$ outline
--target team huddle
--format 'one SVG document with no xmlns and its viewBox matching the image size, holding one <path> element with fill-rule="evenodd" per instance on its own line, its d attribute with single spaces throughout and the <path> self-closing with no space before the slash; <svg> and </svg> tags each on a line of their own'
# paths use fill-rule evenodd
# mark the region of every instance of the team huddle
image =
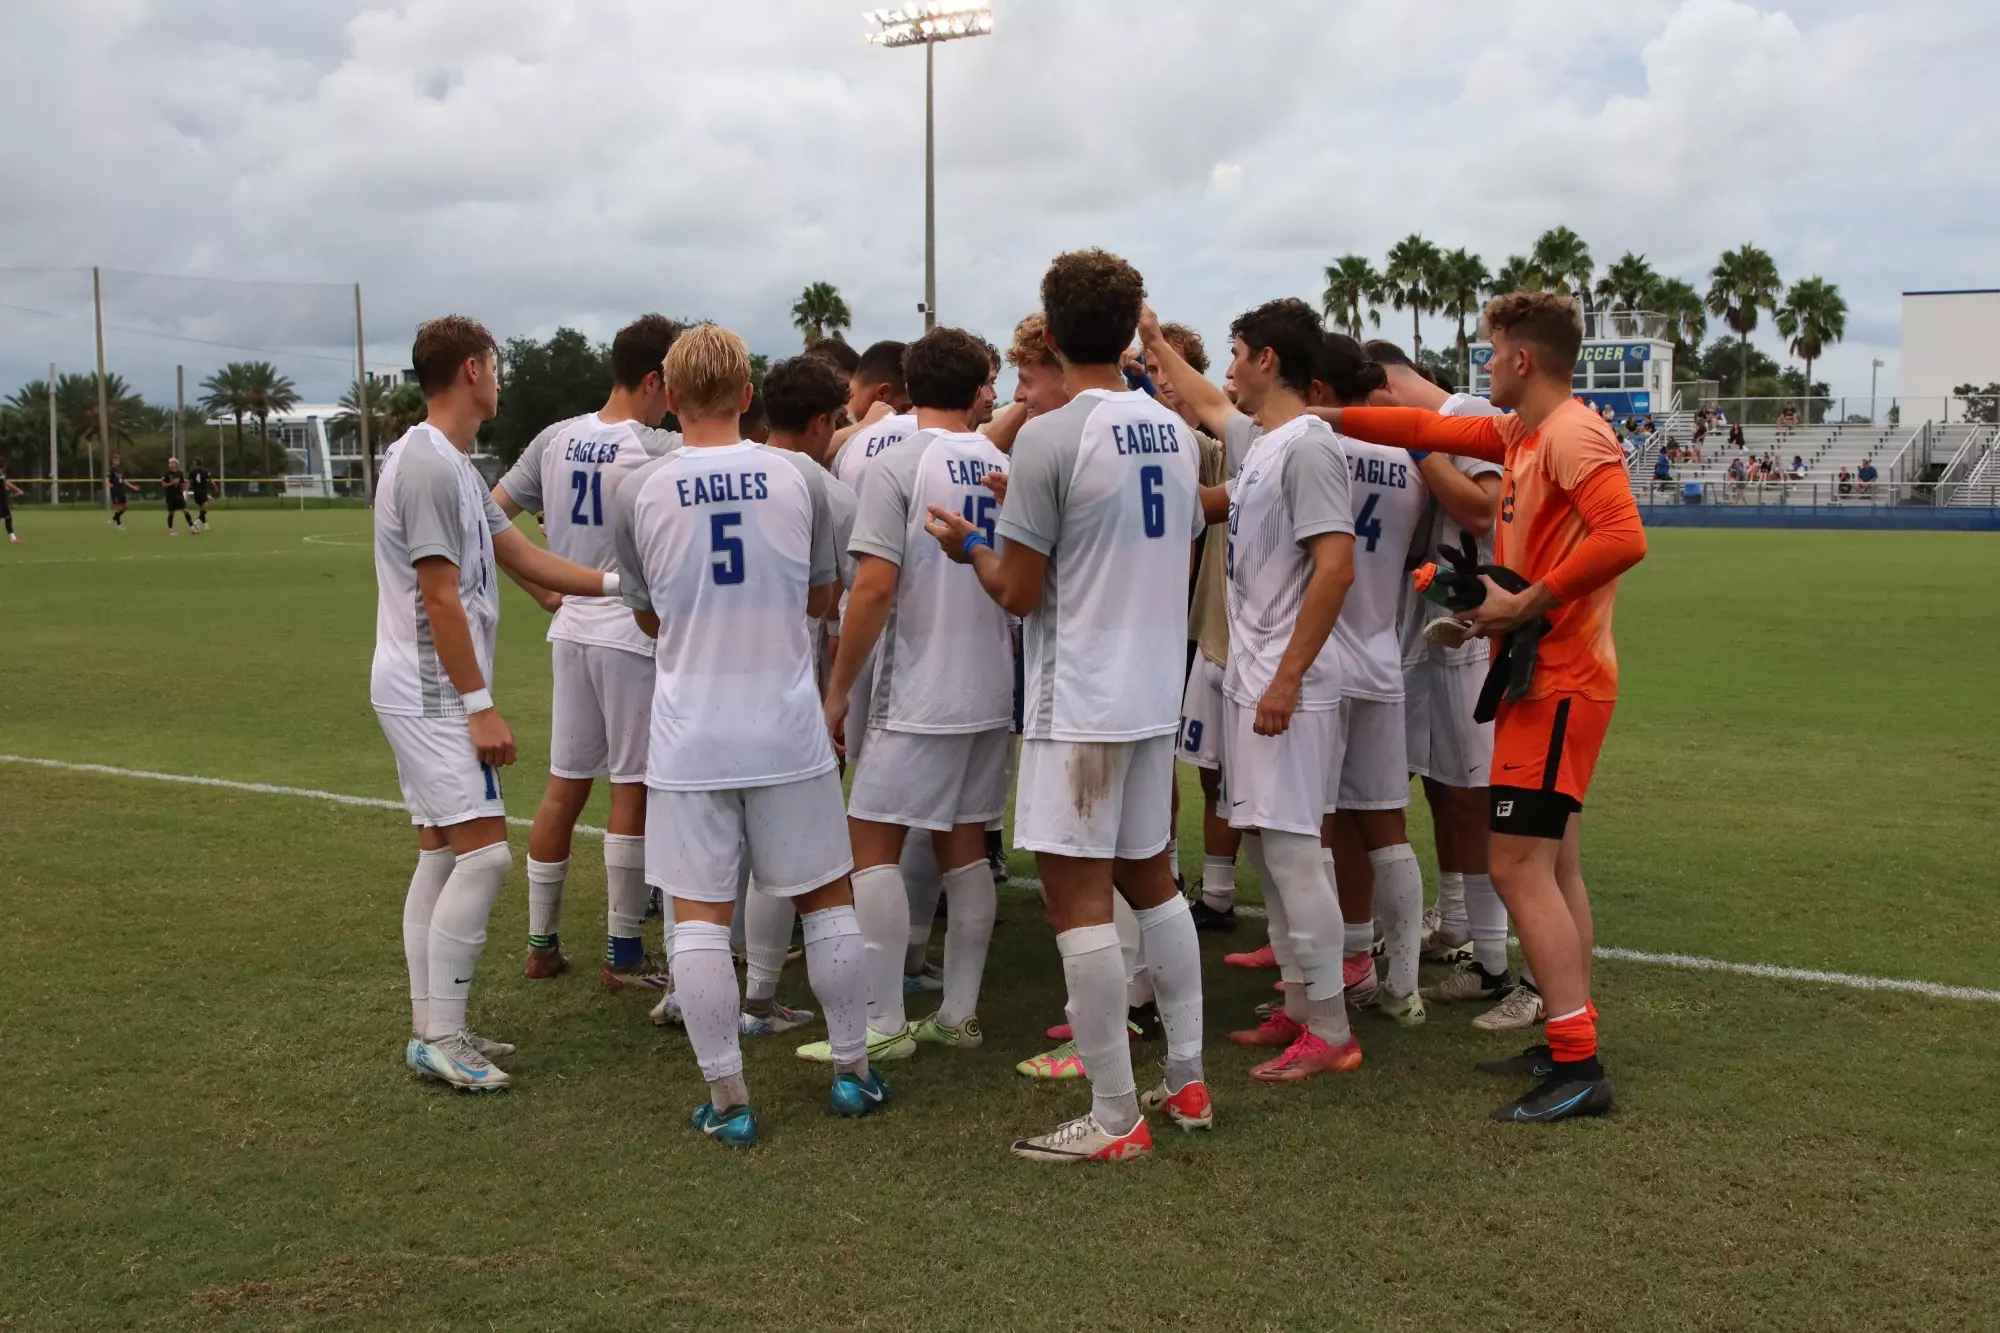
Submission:
<svg viewBox="0 0 2000 1333">
<path fill-rule="evenodd" d="M 490 490 L 466 454 L 499 396 L 494 339 L 460 316 L 425 323 L 412 352 L 429 415 L 387 451 L 376 498 L 377 638 L 371 693 L 421 845 L 404 908 L 414 1072 L 467 1089 L 502 1089 L 513 1046 L 472 1032 L 466 1002 L 494 903 L 512 865 L 499 772 L 517 756 L 491 691 L 502 571 L 549 610 L 554 692 L 549 780 L 529 838 L 528 978 L 567 971 L 559 929 L 573 833 L 597 778 L 608 779 L 606 985 L 655 992 L 654 1021 L 684 1025 L 708 1093 L 692 1125 L 731 1147 L 758 1141 L 742 1041 L 825 1022 L 799 1056 L 831 1067 L 833 1113 L 867 1117 L 892 1100 L 882 1065 L 983 1044 L 977 1006 L 996 912 L 994 841 L 1012 790 L 1014 847 L 1034 853 L 1068 996 L 1055 1048 L 1017 1066 L 1028 1077 L 1088 1080 L 1089 1111 L 1012 1145 L 1021 1158 L 1060 1163 L 1127 1160 L 1152 1152 L 1150 1119 L 1212 1130 L 1198 932 L 1235 930 L 1235 862 L 1246 854 L 1263 887 L 1271 942 L 1227 962 L 1276 970 L 1280 995 L 1228 1040 L 1269 1051 L 1252 1076 L 1283 1084 L 1360 1066 L 1350 1007 L 1414 1027 L 1439 1002 L 1490 1000 L 1481 1028 L 1546 1026 L 1547 1042 L 1480 1068 L 1535 1081 L 1493 1117 L 1539 1123 L 1608 1110 L 1612 1086 L 1598 1058 L 1579 817 L 1617 692 L 1610 615 L 1617 577 L 1645 554 L 1616 436 L 1569 397 L 1582 322 L 1568 297 L 1519 292 L 1491 303 L 1492 402 L 1439 389 L 1395 348 L 1330 334 L 1302 301 L 1274 300 L 1235 320 L 1225 388 L 1210 382 L 1200 337 L 1154 318 L 1131 265 L 1095 249 L 1058 256 L 1005 356 L 1019 375 L 1014 403 L 994 410 L 1000 352 L 957 328 L 854 352 L 830 342 L 771 367 L 756 393 L 744 343 L 727 329 L 644 317 L 617 334 L 605 407 L 547 428 Z M 1192 898 L 1178 882 L 1176 763 L 1201 770 L 1204 874 Z M 1430 913 L 1402 814 L 1419 774 L 1436 824 L 1440 892 Z M 796 924 L 819 1015 L 776 1000 Z M 1417 591 L 1438 548 L 1468 551 L 1450 599 Z M 1133 1050 L 1146 1037 L 1165 1045 L 1157 1080 L 1136 1077 Z M 940 899 L 946 916 L 941 969 L 926 962 Z M 523 510 L 542 516 L 546 551 L 512 525 Z M 655 958 L 642 935 L 656 901 L 667 947 Z M 1440 983 L 1419 987 L 1422 958 L 1454 965 Z M 1509 909 L 1526 966 L 1508 967 Z M 912 1017 L 908 999 L 935 992 L 936 1010 Z"/>
</svg>

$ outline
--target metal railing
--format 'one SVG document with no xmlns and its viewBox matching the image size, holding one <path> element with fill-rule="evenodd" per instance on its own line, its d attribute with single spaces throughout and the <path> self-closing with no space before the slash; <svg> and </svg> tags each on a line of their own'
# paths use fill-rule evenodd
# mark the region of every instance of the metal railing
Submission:
<svg viewBox="0 0 2000 1333">
<path fill-rule="evenodd" d="M 1880 477 L 1873 482 L 1826 480 L 1737 480 L 1665 481 L 1649 478 L 1643 487 L 1635 486 L 1635 496 L 1642 509 L 1690 506 L 1726 509 L 1758 508 L 1846 510 L 1905 507 L 1941 507 L 1949 503 L 1950 493 L 1943 484 L 1908 481 L 1893 481 Z"/>
</svg>

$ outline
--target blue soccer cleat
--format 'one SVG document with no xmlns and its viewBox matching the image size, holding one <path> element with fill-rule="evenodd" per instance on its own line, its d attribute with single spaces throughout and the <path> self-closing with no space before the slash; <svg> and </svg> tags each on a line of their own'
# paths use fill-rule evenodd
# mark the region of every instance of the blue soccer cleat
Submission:
<svg viewBox="0 0 2000 1333">
<path fill-rule="evenodd" d="M 830 1107 L 834 1114 L 847 1118 L 858 1118 L 871 1114 L 885 1106 L 892 1098 L 892 1089 L 871 1066 L 865 1076 L 842 1072 L 836 1075 L 830 1093 Z"/>
<path fill-rule="evenodd" d="M 711 1103 L 705 1103 L 693 1112 L 691 1119 L 692 1126 L 712 1138 L 732 1148 L 747 1148 L 757 1143 L 757 1126 L 754 1111 L 746 1104 L 729 1108 L 724 1112 L 718 1112 Z"/>
</svg>

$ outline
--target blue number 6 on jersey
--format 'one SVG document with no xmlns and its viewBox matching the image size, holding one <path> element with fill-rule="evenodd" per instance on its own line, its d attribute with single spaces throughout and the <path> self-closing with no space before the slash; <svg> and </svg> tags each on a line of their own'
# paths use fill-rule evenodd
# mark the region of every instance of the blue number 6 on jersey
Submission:
<svg viewBox="0 0 2000 1333">
<path fill-rule="evenodd" d="M 1166 530 L 1165 511 L 1165 498 L 1161 492 L 1164 476 L 1162 467 L 1158 465 L 1147 465 L 1140 468 L 1139 472 L 1142 501 L 1142 517 L 1145 536 L 1149 538 L 1159 538 L 1164 536 Z"/>
<path fill-rule="evenodd" d="M 729 535 L 730 529 L 740 526 L 741 514 L 733 511 L 711 514 L 712 573 L 714 583 L 718 585 L 741 584 L 744 580 L 744 549 L 741 537 Z"/>
</svg>

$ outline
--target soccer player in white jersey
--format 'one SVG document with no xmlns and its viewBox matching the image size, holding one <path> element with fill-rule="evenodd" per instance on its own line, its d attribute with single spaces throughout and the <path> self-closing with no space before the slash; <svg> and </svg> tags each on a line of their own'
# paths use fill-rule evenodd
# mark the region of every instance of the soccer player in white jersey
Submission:
<svg viewBox="0 0 2000 1333">
<path fill-rule="evenodd" d="M 866 728 L 849 804 L 849 826 L 855 858 L 854 896 L 870 958 L 870 1057 L 877 1060 L 907 1056 L 919 1042 L 969 1050 L 982 1042 L 975 1008 L 996 909 L 993 873 L 985 853 L 985 824 L 1005 810 L 1012 717 L 1012 651 L 1006 613 L 983 593 L 972 571 L 949 560 L 925 529 L 933 505 L 962 514 L 990 541 L 998 502 L 982 479 L 1005 472 L 1008 460 L 987 438 L 969 429 L 991 379 L 991 363 L 981 342 L 961 330 L 937 327 L 909 346 L 903 370 L 919 428 L 872 461 L 850 545 L 857 566 L 824 708 L 835 744 Z M 899 861 L 910 830 L 928 832 L 949 904 L 941 1008 L 912 1027 L 906 1022 L 903 977 L 912 921 Z M 849 713 L 849 688 L 872 657 L 876 680 L 867 716 Z"/>
<path fill-rule="evenodd" d="M 1354 581 L 1334 633 L 1344 658 L 1343 686 L 1346 739 L 1336 803 L 1326 828 L 1346 927 L 1343 971 L 1349 996 L 1408 1027 L 1425 1021 L 1424 1003 L 1417 993 L 1423 893 L 1421 868 L 1407 839 L 1403 810 L 1410 801 L 1397 618 L 1414 534 L 1428 507 L 1429 491 L 1408 452 L 1342 438 L 1342 447 L 1350 466 L 1354 526 Z M 1331 332 L 1323 340 L 1314 401 L 1318 408 L 1365 405 L 1385 384 L 1385 374 L 1351 337 Z M 1385 979 L 1378 983 L 1371 951 L 1376 920 L 1380 920 L 1387 966 Z"/>
<path fill-rule="evenodd" d="M 684 449 L 645 466 L 619 489 L 614 532 L 628 605 L 656 645 L 655 692 L 647 757 L 647 878 L 672 897 L 675 922 L 671 961 L 674 993 L 710 1097 L 692 1116 L 695 1128 L 733 1147 L 753 1145 L 758 1131 L 743 1076 L 739 995 L 729 944 L 738 890 L 752 874 L 763 892 L 796 898 L 801 913 L 809 979 L 825 1013 L 835 1068 L 831 1108 L 843 1116 L 865 1115 L 887 1102 L 890 1090 L 870 1068 L 866 1048 L 867 979 L 863 942 L 852 903 L 840 781 L 820 710 L 807 618 L 824 613 L 838 583 L 832 515 L 823 475 L 804 457 L 740 439 L 737 422 L 750 397 L 749 357 L 740 337 L 712 324 L 682 332 L 665 363 L 670 406 L 684 427 Z"/>
<path fill-rule="evenodd" d="M 1529 978 L 1515 986 L 1507 962 L 1508 917 L 1488 875 L 1486 814 L 1493 742 L 1493 723 L 1476 723 L 1473 713 L 1488 665 L 1488 640 L 1474 637 L 1456 645 L 1427 642 L 1423 628 L 1445 614 L 1406 582 L 1400 611 L 1410 771 L 1421 776 L 1436 835 L 1439 881 L 1436 909 L 1426 916 L 1423 950 L 1426 957 L 1456 964 L 1451 974 L 1420 992 L 1427 1002 L 1501 1001 L 1473 1022 L 1488 1031 L 1528 1027 L 1541 1016 L 1541 996 Z M 1474 537 L 1483 560 L 1490 560 L 1501 485 L 1501 468 L 1487 460 L 1432 453 L 1417 462 L 1434 499 L 1415 554 L 1425 560 L 1438 560 L 1440 547 L 1458 548 L 1465 533 Z M 1388 388 L 1371 399 L 1373 405 L 1419 407 L 1447 415 L 1499 415 L 1501 411 L 1484 398 L 1447 392 L 1421 375 L 1394 343 L 1370 342 L 1366 351 L 1387 372 Z"/>
<path fill-rule="evenodd" d="M 850 381 L 848 411 L 856 426 L 836 434 L 836 456 L 828 466 L 858 497 L 866 470 L 875 456 L 916 429 L 902 366 L 907 343 L 885 339 L 869 346 L 862 354 Z"/>
<path fill-rule="evenodd" d="M 653 648 L 619 599 L 574 598 L 563 601 L 549 629 L 553 683 L 549 780 L 530 833 L 527 865 L 529 920 L 524 975 L 532 980 L 553 977 L 568 969 L 558 936 L 575 826 L 598 778 L 610 778 L 611 798 L 604 852 L 607 888 L 607 938 L 601 976 L 614 991 L 636 982 L 657 989 L 666 986 L 665 960 L 648 957 L 641 940 L 649 893 L 644 878 L 645 744 L 652 700 Z M 667 409 L 662 363 L 679 328 L 655 313 L 622 328 L 611 343 L 612 391 L 600 411 L 556 423 L 538 434 L 493 490 L 493 499 L 510 519 L 523 511 L 542 513 L 549 549 L 579 564 L 610 571 L 617 565 L 610 527 L 617 487 L 641 464 L 679 447 L 679 436 L 657 429 Z"/>
<path fill-rule="evenodd" d="M 837 551 L 843 551 L 854 526 L 856 497 L 823 466 L 850 388 L 829 358 L 808 354 L 777 362 L 767 372 L 762 393 L 771 429 L 768 444 L 807 459 L 822 472 L 832 517 Z M 754 883 L 744 901 L 745 987 L 740 1029 L 743 1036 L 768 1036 L 792 1030 L 813 1021 L 814 1011 L 786 1005 L 777 1000 L 778 985 L 787 957 L 797 913 L 791 899 L 762 892 Z M 831 650 L 822 645 L 837 644 L 838 622 L 825 616 L 808 618 L 815 661 L 823 677 L 831 669 Z M 852 580 L 848 561 L 840 561 L 843 586 Z"/>
<path fill-rule="evenodd" d="M 1015 1142 L 1016 1155 L 1052 1163 L 1121 1160 L 1150 1154 L 1152 1140 L 1136 1093 L 1126 1027 L 1126 976 L 1111 909 L 1114 891 L 1126 897 L 1140 924 L 1168 1046 L 1164 1081 L 1146 1100 L 1185 1127 L 1209 1127 L 1214 1118 L 1201 1067 L 1201 984 L 1198 945 L 1186 901 L 1176 892 L 1167 860 L 1187 591 L 1187 545 L 1205 529 L 1194 448 L 1179 417 L 1125 383 L 1118 364 L 1133 338 L 1145 290 L 1139 273 L 1117 256 L 1093 249 L 1058 256 L 1041 283 L 1048 339 L 1062 360 L 1070 402 L 1025 424 L 1016 439 L 997 528 L 1001 548 L 961 512 L 932 505 L 930 530 L 953 558 L 971 562 L 982 586 L 1006 611 L 1024 617 L 1024 723 L 1015 817 L 1015 846 L 1035 852 L 1063 963 L 1074 1039 L 1092 1082 L 1092 1109 L 1049 1133 Z"/>
<path fill-rule="evenodd" d="M 1267 1081 L 1291 1081 L 1359 1067 L 1362 1052 L 1348 1025 L 1341 968 L 1342 913 L 1321 851 L 1321 825 L 1337 786 L 1344 751 L 1346 658 L 1334 633 L 1353 583 L 1357 544 L 1348 463 L 1337 437 L 1311 414 L 1305 401 L 1321 371 L 1325 343 L 1319 316 L 1301 301 L 1286 298 L 1252 309 L 1232 325 L 1234 404 L 1175 353 L 1148 319 L 1143 336 L 1176 392 L 1227 445 L 1240 470 L 1231 487 L 1228 556 L 1229 661 L 1225 678 L 1223 789 L 1232 826 L 1244 831 L 1243 844 L 1264 886 L 1284 1000 L 1259 1027 L 1230 1035 L 1240 1045 L 1281 1048 L 1282 1054 L 1252 1071 Z"/>
<path fill-rule="evenodd" d="M 411 361 L 427 403 L 427 417 L 388 449 L 376 494 L 373 547 L 379 599 L 370 698 L 396 761 L 399 783 L 418 834 L 420 854 L 403 909 L 403 935 L 410 986 L 413 1034 L 404 1055 L 411 1070 L 467 1089 L 502 1089 L 510 1078 L 494 1061 L 515 1048 L 471 1035 L 467 1025 L 467 997 L 492 907 L 512 865 L 498 768 L 515 761 L 515 741 L 490 692 L 498 616 L 497 566 L 550 591 L 577 596 L 604 596 L 617 591 L 617 576 L 579 566 L 539 548 L 511 526 L 466 455 L 480 427 L 498 408 L 498 359 L 493 337 L 476 321 L 452 315 L 419 326 Z"/>
</svg>

